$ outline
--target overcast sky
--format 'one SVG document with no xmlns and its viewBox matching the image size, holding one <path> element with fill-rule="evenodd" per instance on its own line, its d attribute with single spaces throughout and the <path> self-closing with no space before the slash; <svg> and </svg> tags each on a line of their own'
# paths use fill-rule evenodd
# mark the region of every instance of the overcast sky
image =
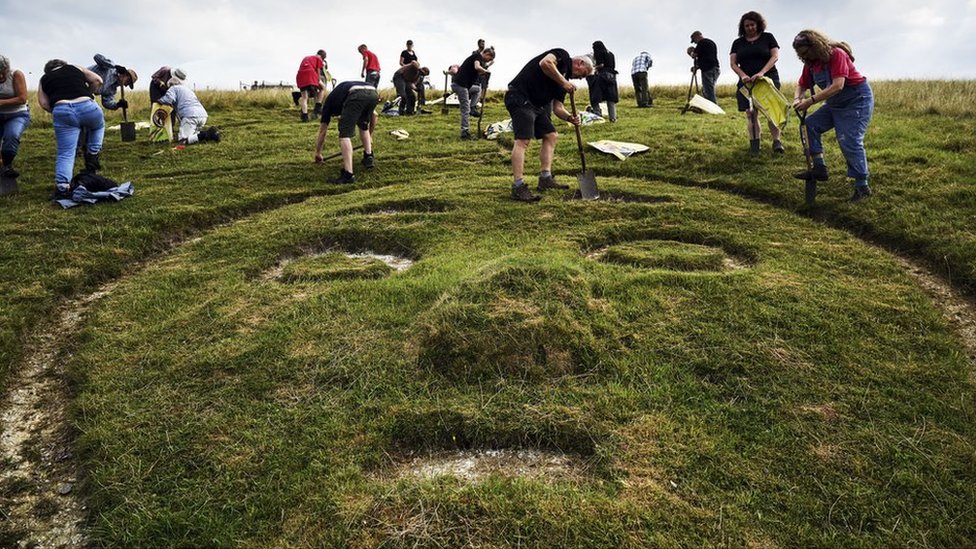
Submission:
<svg viewBox="0 0 976 549">
<path fill-rule="evenodd" d="M 610 0 L 606 2 L 505 0 L 460 2 L 365 1 L 167 0 L 163 2 L 48 0 L 24 1 L 0 0 L 0 51 L 28 75 L 29 88 L 36 88 L 44 63 L 53 57 L 88 66 L 96 52 L 137 70 L 140 76 L 136 89 L 146 89 L 150 74 L 162 65 L 183 67 L 194 87 L 232 89 L 256 80 L 293 84 L 300 58 L 326 48 L 331 73 L 340 81 L 360 78 L 361 58 L 355 48 L 364 42 L 378 55 L 383 69 L 381 87 L 388 87 L 406 39 L 412 39 L 421 63 L 430 67 L 434 88 L 443 88 L 443 69 L 466 58 L 481 37 L 498 50 L 491 88 L 503 88 L 528 59 L 548 49 L 561 46 L 574 54 L 589 52 L 593 41 L 601 39 L 616 56 L 622 84 L 629 83 L 630 60 L 643 49 L 655 59 L 649 78 L 653 84 L 687 84 L 691 61 L 685 53 L 691 32 L 698 29 L 718 43 L 723 83 L 735 82 L 727 55 L 741 15 L 751 9 L 761 13 L 783 48 L 778 66 L 783 81 L 795 81 L 800 68 L 790 46 L 794 34 L 804 28 L 816 28 L 853 46 L 858 69 L 871 79 L 976 79 L 976 0 L 822 0 L 811 2 L 705 0 L 694 2 L 675 0 Z"/>
</svg>

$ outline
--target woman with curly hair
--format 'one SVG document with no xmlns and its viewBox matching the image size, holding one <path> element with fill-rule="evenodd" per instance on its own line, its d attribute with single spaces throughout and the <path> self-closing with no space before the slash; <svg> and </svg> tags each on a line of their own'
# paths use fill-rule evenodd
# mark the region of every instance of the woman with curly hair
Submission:
<svg viewBox="0 0 976 549">
<path fill-rule="evenodd" d="M 850 200 L 855 203 L 873 194 L 868 184 L 869 173 L 863 140 L 873 112 L 874 103 L 873 92 L 865 77 L 858 72 L 853 63 L 855 59 L 848 43 L 834 41 L 816 30 L 803 30 L 794 38 L 793 48 L 804 65 L 795 94 L 793 108 L 806 112 L 814 103 L 824 102 L 823 106 L 806 118 L 810 151 L 814 156 L 814 169 L 794 174 L 798 179 L 826 181 L 829 177 L 823 156 L 822 133 L 835 128 L 838 143 L 847 163 L 847 175 L 854 179 L 854 192 Z M 813 90 L 815 84 L 821 90 L 805 98 L 805 90 Z"/>
<path fill-rule="evenodd" d="M 751 87 L 755 82 L 765 76 L 770 78 L 776 88 L 780 89 L 780 79 L 775 65 L 778 60 L 779 50 L 778 42 L 771 33 L 765 32 L 767 22 L 758 12 L 750 11 L 741 16 L 738 28 L 739 37 L 733 42 L 730 53 L 731 69 L 739 76 L 738 89 L 747 86 Z M 746 113 L 747 128 L 750 138 L 750 154 L 757 155 L 760 151 L 760 127 L 755 109 L 750 108 L 750 101 L 741 93 L 737 93 L 738 111 Z M 773 152 L 780 154 L 785 151 L 780 139 L 781 135 L 780 129 L 770 122 L 769 127 L 773 141 Z"/>
</svg>

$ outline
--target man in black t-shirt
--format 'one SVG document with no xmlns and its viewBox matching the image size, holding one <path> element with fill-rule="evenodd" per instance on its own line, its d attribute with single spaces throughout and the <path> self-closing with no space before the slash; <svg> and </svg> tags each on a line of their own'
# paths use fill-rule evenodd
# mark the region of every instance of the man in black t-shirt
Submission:
<svg viewBox="0 0 976 549">
<path fill-rule="evenodd" d="M 717 55 L 717 46 L 713 40 L 703 37 L 702 31 L 694 31 L 691 36 L 691 42 L 696 46 L 688 48 L 688 54 L 695 60 L 695 64 L 692 70 L 693 72 L 696 68 L 702 72 L 702 92 L 704 97 L 713 103 L 717 103 L 715 92 L 715 84 L 720 74 L 720 66 Z"/>
<path fill-rule="evenodd" d="M 374 109 L 378 101 L 378 93 L 373 85 L 364 81 L 349 81 L 338 84 L 327 97 L 322 106 L 322 118 L 316 142 L 315 163 L 323 162 L 322 149 L 328 128 L 333 116 L 339 116 L 339 140 L 343 166 L 338 177 L 327 180 L 332 183 L 355 183 L 352 155 L 353 151 L 352 138 L 358 125 L 364 152 L 362 163 L 365 168 L 371 169 L 374 165 L 371 136 L 371 126 L 376 124 Z"/>
<path fill-rule="evenodd" d="M 532 138 L 541 139 L 540 162 L 541 170 L 537 189 L 541 191 L 549 189 L 568 189 L 567 185 L 558 184 L 554 179 L 551 172 L 554 153 L 558 135 L 551 121 L 551 114 L 555 113 L 557 117 L 578 126 L 581 120 L 567 111 L 564 104 L 566 93 L 575 93 L 576 87 L 569 79 L 578 79 L 593 74 L 594 61 L 589 55 L 570 57 L 566 50 L 557 48 L 545 52 L 530 60 L 509 84 L 505 99 L 505 105 L 511 116 L 515 139 L 512 152 L 512 166 L 513 176 L 512 199 L 529 202 L 538 201 L 541 197 L 531 193 L 523 178 L 525 153 Z"/>
<path fill-rule="evenodd" d="M 472 136 L 469 131 L 469 122 L 470 116 L 480 116 L 480 113 L 473 110 L 473 105 L 477 104 L 482 91 L 482 84 L 485 75 L 489 74 L 487 67 L 495 58 L 495 51 L 493 47 L 489 47 L 478 53 L 472 53 L 459 67 L 452 84 L 452 89 L 458 97 L 461 117 L 460 122 L 460 139 L 476 139 L 481 136 Z"/>
</svg>

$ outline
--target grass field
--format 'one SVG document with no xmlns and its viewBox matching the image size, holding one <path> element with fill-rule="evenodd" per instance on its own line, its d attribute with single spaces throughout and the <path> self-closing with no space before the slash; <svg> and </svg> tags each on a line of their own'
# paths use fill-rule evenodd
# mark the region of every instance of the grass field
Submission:
<svg viewBox="0 0 976 549">
<path fill-rule="evenodd" d="M 786 131 L 787 155 L 750 157 L 747 137 L 729 88 L 719 89 L 727 116 L 679 115 L 685 89 L 655 88 L 655 108 L 637 110 L 625 96 L 618 123 L 586 126 L 583 138 L 644 142 L 651 150 L 622 162 L 589 150 L 586 162 L 615 201 L 581 202 L 550 191 L 538 205 L 510 201 L 509 135 L 495 141 L 458 141 L 457 114 L 381 119 L 375 146 L 377 168 L 368 172 L 357 165 L 357 185 L 328 185 L 340 163 L 312 164 L 316 124 L 300 124 L 286 93 L 200 93 L 224 140 L 179 150 L 143 142 L 124 144 L 110 131 L 103 160 L 105 176 L 136 183 L 136 196 L 121 203 L 63 211 L 45 202 L 53 180 L 53 130 L 39 112 L 22 143 L 20 194 L 1 199 L 0 380 L 9 388 L 33 331 L 43 330 L 58 307 L 116 281 L 61 348 L 72 390 L 71 415 L 92 544 L 107 547 L 601 547 L 973 546 L 976 542 L 976 419 L 973 363 L 940 309 L 894 259 L 911 257 L 971 296 L 976 289 L 976 139 L 973 82 L 880 82 L 867 145 L 875 197 L 854 206 L 833 134 L 825 140 L 832 176 L 813 207 L 803 205 L 802 184 L 789 176 L 804 166 L 794 120 Z M 580 167 L 573 134 L 566 125 L 557 151 L 556 178 L 572 184 Z M 27 543 L 32 534 L 0 525 L 0 542 Z M 485 111 L 486 123 L 508 117 L 495 91 Z M 30 487 L 0 484 L 2 500 Z M 527 159 L 527 175 L 537 168 L 536 144 Z M 408 142 L 388 135 L 396 127 L 410 131 Z"/>
</svg>

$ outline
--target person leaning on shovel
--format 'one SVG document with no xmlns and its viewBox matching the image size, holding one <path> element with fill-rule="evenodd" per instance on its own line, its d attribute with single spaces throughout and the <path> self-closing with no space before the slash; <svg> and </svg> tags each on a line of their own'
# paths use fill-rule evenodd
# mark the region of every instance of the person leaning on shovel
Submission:
<svg viewBox="0 0 976 549">
<path fill-rule="evenodd" d="M 322 149 L 332 117 L 339 116 L 339 142 L 343 166 L 338 177 L 329 179 L 330 183 L 346 184 L 355 182 L 353 171 L 353 151 L 352 138 L 358 125 L 364 153 L 362 163 L 365 168 L 370 169 L 374 167 L 374 162 L 370 126 L 375 123 L 374 110 L 379 99 L 378 92 L 371 82 L 361 81 L 347 81 L 337 85 L 328 96 L 323 104 L 321 122 L 316 142 L 315 163 L 323 163 Z"/>
<path fill-rule="evenodd" d="M 592 74 L 594 70 L 594 60 L 588 55 L 571 57 L 566 50 L 557 48 L 545 52 L 531 59 L 510 83 L 504 101 L 511 117 L 515 140 L 512 152 L 513 187 L 511 196 L 513 200 L 529 202 L 538 201 L 541 197 L 532 193 L 524 182 L 523 175 L 525 153 L 532 138 L 541 139 L 540 161 L 541 169 L 537 189 L 543 191 L 550 189 L 568 189 L 567 185 L 556 183 L 551 170 L 558 135 L 551 121 L 551 114 L 555 113 L 557 117 L 578 126 L 581 120 L 567 111 L 564 104 L 566 93 L 575 93 L 576 87 L 569 79 L 580 79 Z"/>
<path fill-rule="evenodd" d="M 828 179 L 828 172 L 824 161 L 821 137 L 826 130 L 835 129 L 838 142 L 848 166 L 847 175 L 854 179 L 854 191 L 850 201 L 857 202 L 873 194 L 867 182 L 869 174 L 864 143 L 864 137 L 873 112 L 874 103 L 873 92 L 865 77 L 858 72 L 853 63 L 854 59 L 851 48 L 847 43 L 831 41 L 828 37 L 814 30 L 803 30 L 794 38 L 793 48 L 804 65 L 796 90 L 793 107 L 799 111 L 806 111 L 815 103 L 824 102 L 823 106 L 806 118 L 810 152 L 813 156 L 813 167 L 809 170 L 795 174 L 798 179 L 824 181 Z M 814 84 L 821 89 L 808 98 L 804 97 L 806 90 L 813 90 Z"/>
<path fill-rule="evenodd" d="M 132 90 L 138 77 L 135 71 L 124 66 L 115 64 L 104 56 L 98 53 L 94 57 L 95 64 L 87 68 L 102 78 L 103 84 L 99 92 L 103 107 L 110 110 L 125 109 L 129 107 L 126 99 L 115 100 L 115 96 L 120 86 L 127 86 Z"/>
</svg>

